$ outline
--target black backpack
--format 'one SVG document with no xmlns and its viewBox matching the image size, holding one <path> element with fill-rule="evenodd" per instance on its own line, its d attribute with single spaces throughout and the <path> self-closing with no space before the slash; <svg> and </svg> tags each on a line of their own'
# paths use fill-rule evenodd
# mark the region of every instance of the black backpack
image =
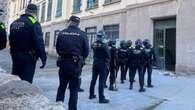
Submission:
<svg viewBox="0 0 195 110">
<path fill-rule="evenodd" d="M 4 49 L 5 48 L 6 48 L 7 39 L 6 34 L 6 29 L 4 24 L 2 23 L 0 23 L 0 50 Z"/>
</svg>

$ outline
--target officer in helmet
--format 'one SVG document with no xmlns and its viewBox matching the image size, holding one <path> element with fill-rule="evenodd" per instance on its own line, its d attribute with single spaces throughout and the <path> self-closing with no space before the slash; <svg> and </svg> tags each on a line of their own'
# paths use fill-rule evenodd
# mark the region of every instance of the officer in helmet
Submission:
<svg viewBox="0 0 195 110">
<path fill-rule="evenodd" d="M 106 69 L 109 68 L 110 56 L 108 48 L 108 46 L 103 42 L 104 36 L 101 31 L 97 34 L 97 40 L 92 44 L 92 48 L 94 53 L 93 59 L 94 58 L 92 74 L 92 78 L 90 86 L 90 94 L 89 99 L 93 99 L 96 98 L 95 91 L 95 85 L 98 77 L 99 75 L 99 86 L 98 90 L 99 96 L 99 103 L 109 103 L 109 100 L 105 98 L 104 94 L 104 90 L 106 73 Z"/>
<path fill-rule="evenodd" d="M 131 58 L 131 54 L 134 47 L 131 45 L 133 44 L 131 40 L 127 40 L 126 44 L 128 55 L 128 60 L 125 67 L 125 73 L 124 78 L 126 81 L 126 75 L 128 70 L 129 70 L 129 74 L 132 70 Z"/>
<path fill-rule="evenodd" d="M 145 56 L 142 45 L 142 41 L 141 39 L 137 39 L 135 42 L 135 48 L 133 49 L 131 57 L 132 57 L 132 61 L 131 59 L 132 65 L 132 73 L 130 75 L 130 90 L 133 89 L 133 85 L 136 72 L 138 71 L 139 81 L 140 87 L 139 92 L 145 92 L 144 85 L 144 77 L 143 68 L 145 61 Z"/>
<path fill-rule="evenodd" d="M 110 78 L 109 76 L 110 80 L 110 83 L 109 90 L 113 91 L 117 91 L 116 84 L 116 80 L 117 70 L 118 56 L 118 51 L 116 47 L 116 41 L 112 40 L 112 42 L 111 40 L 109 44 L 110 50 L 111 59 L 110 62 Z"/>
<path fill-rule="evenodd" d="M 123 39 L 120 43 L 120 48 L 118 50 L 118 59 L 119 63 L 118 65 L 119 67 L 117 68 L 121 70 L 121 82 L 123 85 L 125 78 L 125 67 L 128 60 L 128 54 L 125 41 Z"/>
<path fill-rule="evenodd" d="M 147 39 L 146 38 L 143 42 L 144 48 L 145 58 L 146 56 L 145 60 L 146 58 L 146 63 L 145 63 L 143 71 L 145 75 L 146 71 L 147 71 L 147 86 L 148 88 L 152 88 L 153 87 L 152 82 L 152 68 L 153 62 L 157 61 L 156 60 L 156 57 L 154 51 L 154 49 L 153 49 L 151 44 L 149 40 Z"/>
</svg>

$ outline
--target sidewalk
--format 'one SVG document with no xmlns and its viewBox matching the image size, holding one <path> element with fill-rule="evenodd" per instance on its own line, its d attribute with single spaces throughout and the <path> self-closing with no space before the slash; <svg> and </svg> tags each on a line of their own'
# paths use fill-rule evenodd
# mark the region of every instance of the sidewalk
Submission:
<svg viewBox="0 0 195 110">
<path fill-rule="evenodd" d="M 146 89 L 148 90 L 144 93 L 139 93 L 138 91 L 139 87 L 138 83 L 138 79 L 136 79 L 135 87 L 131 92 L 129 89 L 129 84 L 127 80 L 124 84 L 120 84 L 119 77 L 117 80 L 117 85 L 119 90 L 118 92 L 114 92 L 110 91 L 107 89 L 105 89 L 105 95 L 109 100 L 110 98 L 110 103 L 108 104 L 100 104 L 98 103 L 98 99 L 90 100 L 88 99 L 90 82 L 91 78 L 91 71 L 90 67 L 86 67 L 85 71 L 83 73 L 83 79 L 82 86 L 85 90 L 85 92 L 83 93 L 79 93 L 78 110 L 195 110 L 195 95 L 192 93 L 195 93 L 195 87 L 194 89 L 195 82 L 195 78 L 194 76 L 190 77 L 186 77 L 182 76 L 181 77 L 167 76 L 160 74 L 160 71 L 154 71 L 153 80 L 155 87 L 151 89 Z M 46 73 L 41 73 L 41 71 L 38 72 L 43 75 L 39 76 L 39 74 L 35 79 L 35 80 L 34 84 L 42 89 L 47 97 L 54 101 L 55 101 L 56 93 L 58 85 L 58 79 L 57 70 L 52 70 L 54 71 L 49 71 Z M 67 91 L 66 96 L 65 102 L 66 108 L 68 103 L 69 95 L 69 91 Z M 99 86 L 96 86 L 96 95 L 98 95 L 97 92 L 97 87 Z"/>
</svg>

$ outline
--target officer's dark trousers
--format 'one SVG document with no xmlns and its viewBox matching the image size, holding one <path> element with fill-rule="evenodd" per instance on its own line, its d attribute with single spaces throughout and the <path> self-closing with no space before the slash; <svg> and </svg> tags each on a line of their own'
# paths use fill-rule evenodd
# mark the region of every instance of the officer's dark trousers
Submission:
<svg viewBox="0 0 195 110">
<path fill-rule="evenodd" d="M 15 53 L 11 53 L 12 61 L 12 74 L 15 75 L 19 76 L 22 79 L 20 80 L 24 80 L 30 83 L 34 82 L 33 81 L 33 79 L 35 71 L 36 63 L 36 59 L 34 55 L 33 57 L 33 54 L 26 52 L 13 52 Z"/>
<path fill-rule="evenodd" d="M 95 91 L 95 85 L 98 77 L 99 75 L 99 91 L 98 89 L 99 96 L 99 100 L 105 99 L 104 92 L 104 84 L 105 78 L 106 72 L 105 74 L 106 69 L 106 65 L 104 61 L 94 61 L 93 66 L 92 78 L 90 86 L 90 95 L 94 95 L 95 94 L 94 89 Z"/>
<path fill-rule="evenodd" d="M 111 66 L 110 69 L 110 86 L 113 86 L 116 80 L 116 70 L 117 72 L 116 67 L 112 66 Z"/>
<path fill-rule="evenodd" d="M 104 84 L 106 87 L 106 84 L 110 71 L 109 69 L 111 68 L 107 67 L 106 68 L 105 75 L 105 79 Z"/>
<path fill-rule="evenodd" d="M 132 75 L 130 78 L 132 79 L 130 79 L 130 83 L 133 84 L 135 77 L 136 72 L 138 71 L 139 80 L 140 88 L 143 88 L 144 84 L 144 79 L 143 66 L 137 65 L 133 65 L 133 66 L 132 70 L 133 68 L 132 72 L 133 70 Z"/>
<path fill-rule="evenodd" d="M 152 80 L 152 64 L 148 63 L 145 65 L 144 66 L 144 70 L 143 71 L 145 75 L 146 71 L 146 69 L 148 74 L 146 75 L 148 75 L 147 78 L 147 84 L 150 85 L 151 85 L 152 81 L 151 78 Z"/>
<path fill-rule="evenodd" d="M 64 102 L 65 93 L 68 83 L 69 85 L 70 92 L 69 105 L 69 110 L 77 110 L 78 91 L 79 85 L 79 78 L 80 70 L 78 64 L 73 62 L 74 61 L 70 61 L 66 60 L 67 61 L 62 61 L 61 66 L 60 64 L 59 77 L 60 84 L 58 89 L 56 101 L 62 101 Z"/>
<path fill-rule="evenodd" d="M 129 68 L 129 64 L 128 61 L 125 65 L 125 69 L 124 80 L 126 80 L 127 73 L 128 69 L 130 72 Z"/>
<path fill-rule="evenodd" d="M 125 63 L 121 62 L 119 63 L 119 67 L 121 71 L 121 81 L 122 81 L 126 80 L 124 79 L 125 75 Z"/>
<path fill-rule="evenodd" d="M 129 82 L 131 82 L 133 80 L 134 83 L 135 73 L 133 71 L 133 65 L 131 64 L 128 65 L 129 73 Z M 133 79 L 132 80 L 132 78 L 133 78 Z"/>
</svg>

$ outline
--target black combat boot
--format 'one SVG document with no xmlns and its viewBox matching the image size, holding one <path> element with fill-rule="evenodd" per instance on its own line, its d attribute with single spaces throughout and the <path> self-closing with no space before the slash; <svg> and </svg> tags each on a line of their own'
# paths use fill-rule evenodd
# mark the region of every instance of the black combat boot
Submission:
<svg viewBox="0 0 195 110">
<path fill-rule="evenodd" d="M 140 88 L 139 92 L 145 92 L 146 90 L 144 88 Z"/>
<path fill-rule="evenodd" d="M 110 86 L 109 89 L 111 91 L 118 91 L 116 87 L 115 89 L 113 86 Z"/>
<path fill-rule="evenodd" d="M 100 99 L 99 102 L 100 103 L 104 104 L 109 103 L 109 100 L 107 99 Z"/>
<path fill-rule="evenodd" d="M 90 94 L 89 99 L 93 99 L 96 98 L 96 95 L 91 95 Z"/>
<path fill-rule="evenodd" d="M 133 88 L 133 82 L 132 84 L 131 82 L 130 87 L 129 89 L 132 90 Z"/>
<path fill-rule="evenodd" d="M 152 84 L 148 84 L 147 87 L 149 88 L 153 88 L 154 86 Z"/>
<path fill-rule="evenodd" d="M 80 88 L 79 88 L 78 92 L 84 92 L 84 89 Z"/>
</svg>

